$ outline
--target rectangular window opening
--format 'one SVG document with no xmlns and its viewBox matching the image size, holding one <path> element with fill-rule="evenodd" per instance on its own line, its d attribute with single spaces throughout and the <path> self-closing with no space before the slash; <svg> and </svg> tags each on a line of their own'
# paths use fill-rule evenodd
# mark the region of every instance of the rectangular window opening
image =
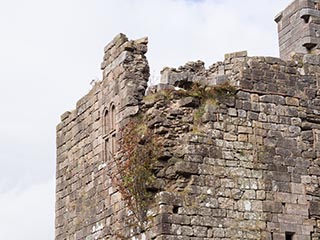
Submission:
<svg viewBox="0 0 320 240">
<path fill-rule="evenodd" d="M 104 160 L 109 161 L 110 159 L 110 152 L 109 139 L 105 139 L 105 157 L 106 159 Z"/>
<path fill-rule="evenodd" d="M 111 153 L 114 154 L 116 153 L 116 135 L 115 132 L 112 136 L 111 143 Z"/>
<path fill-rule="evenodd" d="M 290 232 L 286 232 L 285 235 L 285 240 L 293 240 L 294 234 L 296 233 Z"/>
</svg>

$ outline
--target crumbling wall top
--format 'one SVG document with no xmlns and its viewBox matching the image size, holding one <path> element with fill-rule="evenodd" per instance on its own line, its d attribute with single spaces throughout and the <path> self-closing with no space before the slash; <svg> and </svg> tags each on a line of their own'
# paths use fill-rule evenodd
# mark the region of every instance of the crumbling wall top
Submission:
<svg viewBox="0 0 320 240">
<path fill-rule="evenodd" d="M 146 56 L 148 38 L 131 41 L 123 34 L 119 34 L 106 48 L 102 66 L 103 80 L 96 83 L 88 94 L 78 101 L 76 109 L 61 116 L 62 121 L 57 128 L 56 239 L 120 239 L 182 239 L 270 239 L 275 235 L 285 239 L 287 232 L 295 232 L 297 239 L 319 239 L 319 201 L 319 167 L 320 79 L 320 56 L 309 54 L 294 54 L 288 61 L 272 57 L 249 57 L 246 51 L 226 54 L 225 59 L 206 68 L 202 61 L 190 62 L 179 68 L 165 68 L 162 72 L 161 83 L 157 86 L 149 88 L 156 93 L 144 96 L 150 72 Z M 116 177 L 123 173 L 118 163 L 131 164 L 126 157 L 122 158 L 121 142 L 124 138 L 123 129 L 129 129 L 133 119 L 138 125 L 133 134 L 140 135 L 128 144 L 130 148 L 139 145 L 131 156 L 141 156 L 138 150 L 145 149 L 149 131 L 161 145 L 152 146 L 161 149 L 154 165 L 150 170 L 154 179 L 150 184 L 143 183 L 144 190 L 151 191 L 155 201 L 144 209 L 148 220 L 144 231 L 137 227 L 130 202 L 125 202 L 121 190 Z M 135 179 L 131 172 L 144 164 L 137 164 L 125 169 L 131 175 L 124 175 L 124 179 Z M 142 162 L 151 155 L 148 149 L 143 155 Z M 171 91 L 159 91 L 167 88 Z M 270 226 L 281 226 L 276 229 Z M 284 224 L 281 219 L 287 219 Z"/>
<path fill-rule="evenodd" d="M 130 55 L 135 54 L 139 54 L 144 55 L 147 51 L 148 38 L 146 37 L 136 40 L 128 40 L 125 34 L 119 33 L 104 49 L 104 54 L 103 61 L 101 65 L 101 70 L 103 70 L 103 79 L 107 79 L 108 75 L 114 68 L 127 60 L 131 61 L 130 60 Z"/>
</svg>

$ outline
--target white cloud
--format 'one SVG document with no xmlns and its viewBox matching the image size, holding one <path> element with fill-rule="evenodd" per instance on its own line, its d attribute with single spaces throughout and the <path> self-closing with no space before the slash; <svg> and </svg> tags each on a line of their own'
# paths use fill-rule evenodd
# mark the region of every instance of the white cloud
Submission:
<svg viewBox="0 0 320 240">
<path fill-rule="evenodd" d="M 19 189 L 14 189 L 6 193 L 0 194 L 0 235 L 0 239 L 13 240 L 36 240 L 53 239 L 54 233 L 54 220 L 53 216 L 54 208 L 54 181 L 50 181 L 32 186 L 27 188 L 22 191 Z"/>
</svg>

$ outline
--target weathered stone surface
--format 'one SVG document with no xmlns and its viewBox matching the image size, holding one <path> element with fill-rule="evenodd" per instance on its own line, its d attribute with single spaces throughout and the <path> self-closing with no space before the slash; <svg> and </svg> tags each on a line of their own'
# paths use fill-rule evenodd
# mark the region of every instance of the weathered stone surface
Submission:
<svg viewBox="0 0 320 240">
<path fill-rule="evenodd" d="M 310 215 L 314 217 L 320 217 L 320 203 L 318 202 L 313 201 L 311 202 L 310 203 Z"/>
<path fill-rule="evenodd" d="M 278 14 L 275 20 L 278 24 L 279 41 L 280 51 L 280 58 L 287 60 L 293 59 L 296 60 L 291 63 L 297 65 L 299 63 L 314 65 L 319 65 L 319 57 L 315 55 L 308 54 L 309 52 L 316 53 L 319 48 L 318 43 L 318 36 L 316 31 L 312 31 L 312 29 L 319 26 L 319 10 L 317 6 L 319 4 L 315 1 L 308 0 L 304 1 L 295 1 L 288 6 L 285 10 Z M 302 54 L 306 54 L 305 56 L 301 55 Z"/>
<path fill-rule="evenodd" d="M 178 106 L 181 107 L 194 107 L 194 108 L 198 107 L 200 103 L 198 99 L 191 97 L 187 97 L 185 98 L 184 98 L 178 101 Z"/>
<path fill-rule="evenodd" d="M 77 102 L 76 109 L 62 115 L 57 131 L 56 230 L 56 240 L 73 239 L 185 239 L 285 239 L 287 233 L 294 233 L 294 239 L 319 239 L 320 225 L 319 199 L 320 195 L 320 104 L 318 87 L 320 82 L 319 60 L 317 56 L 295 54 L 291 62 L 269 57 L 249 57 L 246 52 L 227 54 L 223 62 L 219 62 L 205 69 L 203 61 L 190 62 L 180 68 L 166 68 L 162 73 L 162 83 L 145 93 L 149 76 L 149 67 L 145 56 L 148 40 L 144 38 L 131 42 L 121 33 L 106 47 L 102 66 L 104 80 L 96 83 L 91 91 Z M 147 222 L 141 223 L 134 217 L 135 213 L 124 199 L 126 190 L 119 187 L 115 173 L 123 155 L 119 145 L 123 131 L 135 116 L 140 119 L 139 126 L 139 142 L 142 146 L 146 141 L 145 131 L 153 132 L 155 141 L 161 142 L 161 150 L 151 168 L 154 179 L 152 183 L 146 183 L 146 189 L 154 201 L 146 207 Z M 298 13 L 309 1 L 295 1 L 278 19 L 279 24 L 288 25 L 290 21 L 303 20 L 286 12 L 293 10 Z M 207 91 L 191 92 L 199 85 L 207 86 Z M 291 45 L 281 49 L 281 54 L 287 56 Z"/>
</svg>

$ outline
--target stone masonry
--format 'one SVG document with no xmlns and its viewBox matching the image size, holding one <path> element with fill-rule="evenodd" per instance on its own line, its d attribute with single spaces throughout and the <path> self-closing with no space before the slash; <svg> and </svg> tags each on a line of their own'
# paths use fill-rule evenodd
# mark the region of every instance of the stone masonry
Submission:
<svg viewBox="0 0 320 240">
<path fill-rule="evenodd" d="M 105 54 L 102 65 L 103 79 L 95 83 L 91 91 L 77 102 L 76 109 L 63 114 L 57 128 L 56 211 L 56 240 L 113 240 L 118 239 L 147 240 L 207 240 L 211 239 L 320 240 L 320 56 L 300 48 L 302 39 L 308 35 L 293 21 L 289 21 L 287 28 L 294 32 L 295 40 L 283 48 L 281 42 L 285 19 L 298 19 L 292 13 L 310 12 L 311 23 L 320 12 L 315 6 L 315 1 L 296 0 L 276 18 L 280 28 L 280 52 L 283 59 L 271 57 L 249 57 L 245 51 L 225 55 L 224 61 L 213 64 L 207 70 L 202 61 L 190 62 L 178 68 L 165 68 L 161 73 L 161 80 L 158 85 L 147 88 L 149 69 L 146 57 L 148 38 L 131 41 L 123 34 L 119 34 L 104 49 Z M 121 173 L 117 167 L 120 160 L 126 162 L 121 144 L 123 133 L 134 119 L 138 119 L 157 139 L 161 139 L 161 148 L 151 168 L 154 180 L 146 187 L 153 200 L 145 206 L 146 217 L 142 224 L 134 215 L 129 202 L 125 200 L 118 182 L 114 181 L 114 176 Z M 144 145 L 144 137 L 141 133 L 141 141 L 136 144 Z"/>
</svg>

